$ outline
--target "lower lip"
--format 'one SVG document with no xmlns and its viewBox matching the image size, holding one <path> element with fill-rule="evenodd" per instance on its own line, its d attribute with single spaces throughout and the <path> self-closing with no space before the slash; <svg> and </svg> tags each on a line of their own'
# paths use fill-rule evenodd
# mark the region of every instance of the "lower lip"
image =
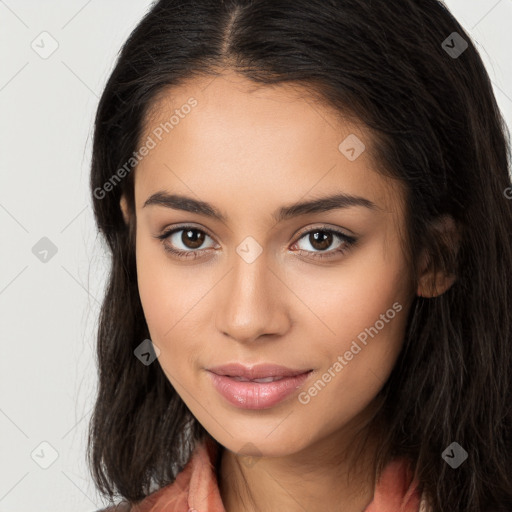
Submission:
<svg viewBox="0 0 512 512">
<path fill-rule="evenodd" d="M 237 407 L 245 409 L 264 409 L 269 408 L 277 404 L 293 393 L 302 386 L 312 372 L 312 371 L 292 377 L 288 377 L 277 381 L 263 383 L 243 381 L 238 381 L 230 377 L 218 375 L 212 372 L 208 371 L 214 385 L 217 390 L 228 402 Z"/>
</svg>

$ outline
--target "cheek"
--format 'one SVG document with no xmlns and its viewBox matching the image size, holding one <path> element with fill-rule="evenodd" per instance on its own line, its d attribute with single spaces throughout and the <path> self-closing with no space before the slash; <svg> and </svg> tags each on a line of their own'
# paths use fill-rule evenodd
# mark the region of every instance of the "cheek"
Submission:
<svg viewBox="0 0 512 512">
<path fill-rule="evenodd" d="M 305 298 L 304 302 L 313 314 L 312 321 L 302 323 L 305 328 L 316 328 L 317 335 L 313 339 L 322 339 L 318 346 L 328 354 L 349 349 L 350 342 L 366 329 L 378 322 L 379 335 L 388 339 L 387 344 L 400 342 L 406 315 L 406 306 L 410 301 L 411 288 L 408 283 L 406 262 L 398 245 L 386 246 L 384 237 L 369 242 L 352 254 L 338 266 L 330 268 L 311 267 L 307 272 L 297 273 L 289 279 L 297 296 Z M 393 304 L 398 302 L 400 306 L 393 309 Z M 386 317 L 381 320 L 381 314 Z M 319 336 L 320 331 L 324 336 Z"/>
<path fill-rule="evenodd" d="M 194 361 L 195 356 L 201 352 L 200 342 L 204 337 L 205 322 L 198 316 L 202 307 L 206 307 L 209 299 L 208 292 L 212 287 L 207 274 L 194 271 L 193 267 L 179 267 L 171 262 L 159 243 L 155 243 L 140 238 L 137 242 L 136 254 L 137 276 L 140 299 L 152 341 L 157 345 L 161 352 L 159 359 L 162 368 L 179 372 L 179 368 L 187 368 L 183 365 L 185 358 Z"/>
<path fill-rule="evenodd" d="M 187 390 L 191 387 L 184 371 L 188 366 L 186 359 L 191 354 L 191 348 L 187 345 L 194 336 L 179 336 L 182 325 L 178 320 L 184 316 L 179 300 L 183 297 L 182 289 L 169 274 L 169 266 L 161 262 L 155 250 L 141 245 L 137 251 L 137 269 L 139 293 L 151 340 L 159 349 L 158 363 L 169 381 L 182 397 L 186 395 Z"/>
<path fill-rule="evenodd" d="M 136 254 L 137 278 L 139 293 L 146 320 L 154 342 L 156 343 L 163 329 L 172 327 L 171 316 L 172 312 L 168 309 L 174 301 L 173 293 L 168 281 L 165 276 L 166 272 L 166 268 L 158 254 L 158 249 L 154 248 L 152 243 L 145 240 L 141 237 L 137 237 Z"/>
<path fill-rule="evenodd" d="M 382 243 L 376 243 L 343 265 L 322 278 L 319 274 L 302 278 L 303 294 L 308 290 L 308 305 L 322 323 L 312 322 L 304 324 L 310 331 L 307 338 L 316 341 L 316 353 L 324 364 L 314 387 L 305 392 L 303 403 L 308 402 L 315 412 L 320 414 L 327 403 L 337 411 L 332 417 L 339 415 L 348 417 L 373 399 L 388 378 L 393 368 L 403 343 L 411 297 L 407 279 L 406 264 L 398 248 L 393 255 L 389 246 L 384 252 Z M 319 326 L 324 335 L 319 335 Z"/>
<path fill-rule="evenodd" d="M 174 361 L 177 355 L 173 348 L 183 346 L 183 343 L 173 344 L 169 342 L 174 339 L 182 326 L 182 322 L 187 319 L 185 308 L 187 303 L 186 294 L 187 287 L 180 281 L 179 274 L 173 272 L 173 268 L 160 244 L 144 238 L 150 236 L 145 234 L 137 238 L 136 257 L 137 279 L 140 298 L 151 339 L 161 352 L 159 359 L 161 365 L 166 360 Z"/>
</svg>

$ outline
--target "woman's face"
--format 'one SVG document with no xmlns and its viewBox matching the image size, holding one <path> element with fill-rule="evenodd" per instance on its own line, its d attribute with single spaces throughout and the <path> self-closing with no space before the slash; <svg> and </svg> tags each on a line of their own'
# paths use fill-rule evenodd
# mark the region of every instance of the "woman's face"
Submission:
<svg viewBox="0 0 512 512">
<path fill-rule="evenodd" d="M 255 89 L 254 84 L 234 74 L 198 79 L 171 90 L 160 99 L 148 120 L 141 141 L 141 160 L 135 172 L 136 252 L 139 291 L 151 338 L 160 351 L 158 363 L 195 417 L 216 440 L 229 449 L 243 455 L 266 454 L 275 456 L 294 453 L 328 437 L 344 436 L 362 420 L 392 370 L 402 345 L 407 315 L 414 293 L 401 243 L 404 231 L 403 196 L 397 184 L 378 174 L 369 153 L 373 144 L 364 130 L 337 120 L 334 112 L 308 99 L 305 92 L 288 85 Z M 246 365 L 274 364 L 308 373 L 306 377 L 275 384 L 250 382 L 238 383 L 231 377 L 216 378 L 226 384 L 226 396 L 220 392 L 209 369 L 231 363 Z M 290 207 L 341 194 L 364 199 L 341 202 L 340 197 L 313 207 Z M 164 194 L 183 197 L 178 201 L 165 200 Z M 177 230 L 162 241 L 157 237 L 173 229 Z M 181 256 L 169 253 L 166 248 L 184 252 Z M 288 393 L 278 393 L 288 386 Z"/>
</svg>

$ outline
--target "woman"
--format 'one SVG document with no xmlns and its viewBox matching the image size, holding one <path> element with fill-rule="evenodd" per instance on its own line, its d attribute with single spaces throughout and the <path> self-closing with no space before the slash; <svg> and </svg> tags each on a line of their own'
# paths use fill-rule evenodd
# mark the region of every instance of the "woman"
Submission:
<svg viewBox="0 0 512 512">
<path fill-rule="evenodd" d="M 112 266 L 98 330 L 99 389 L 89 435 L 89 459 L 97 487 L 111 499 L 120 494 L 125 510 L 223 512 L 268 510 L 421 511 L 498 512 L 512 508 L 511 436 L 512 282 L 510 144 L 483 62 L 467 34 L 442 3 L 435 0 L 364 1 L 360 0 L 201 0 L 186 2 L 159 0 L 138 25 L 125 44 L 100 100 L 95 125 L 91 186 L 96 221 L 112 252 Z"/>
</svg>

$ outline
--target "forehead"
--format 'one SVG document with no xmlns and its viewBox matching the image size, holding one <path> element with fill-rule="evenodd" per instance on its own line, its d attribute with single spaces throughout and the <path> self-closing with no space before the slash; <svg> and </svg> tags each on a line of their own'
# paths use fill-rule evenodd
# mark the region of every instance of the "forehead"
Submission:
<svg viewBox="0 0 512 512">
<path fill-rule="evenodd" d="M 176 189 L 221 202 L 223 197 L 229 203 L 235 193 L 258 199 L 274 197 L 279 203 L 294 202 L 307 194 L 318 195 L 340 191 L 349 194 L 364 195 L 386 210 L 394 210 L 403 196 L 396 181 L 391 182 L 378 173 L 371 134 L 361 123 L 350 121 L 324 103 L 317 102 L 306 88 L 296 84 L 260 85 L 232 72 L 218 76 L 201 76 L 162 91 L 147 115 L 140 144 L 152 139 L 152 149 L 140 160 L 135 173 L 136 202 L 139 209 L 147 194 L 162 189 Z M 353 145 L 357 158 L 348 158 L 346 152 Z"/>
</svg>

